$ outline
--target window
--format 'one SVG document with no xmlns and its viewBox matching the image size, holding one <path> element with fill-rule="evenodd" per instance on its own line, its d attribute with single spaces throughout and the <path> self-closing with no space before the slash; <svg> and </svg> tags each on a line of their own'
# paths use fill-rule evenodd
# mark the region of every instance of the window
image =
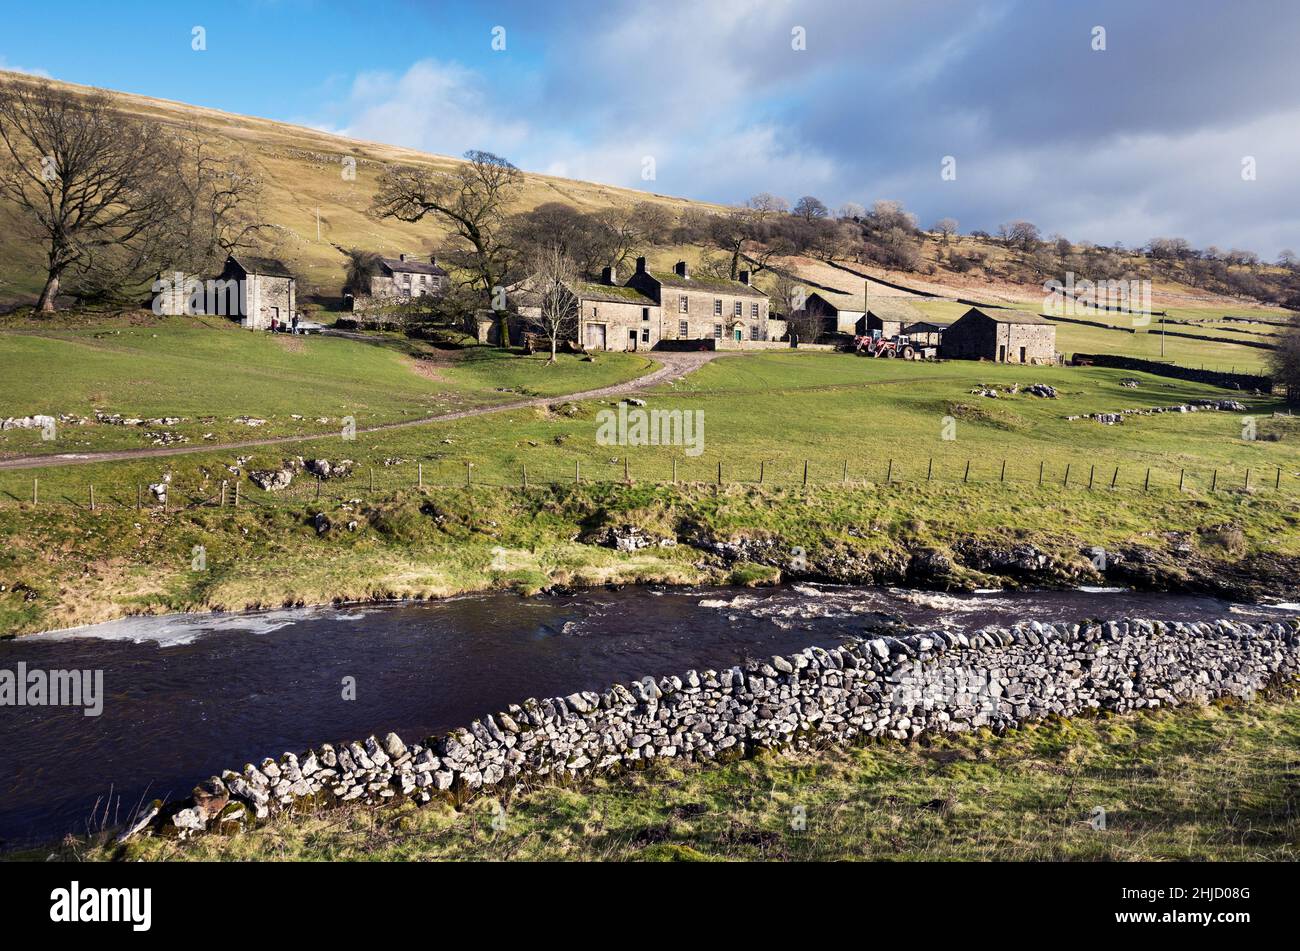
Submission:
<svg viewBox="0 0 1300 951">
<path fill-rule="evenodd" d="M 759 334 L 759 326 L 756 324 L 750 326 L 750 339 L 756 341 L 760 339 Z"/>
<path fill-rule="evenodd" d="M 751 303 L 751 317 L 756 318 L 760 317 L 759 310 L 759 304 L 756 302 Z"/>
<path fill-rule="evenodd" d="M 688 313 L 689 309 L 688 304 L 688 297 L 682 294 L 679 298 L 679 313 Z"/>
<path fill-rule="evenodd" d="M 743 314 L 743 303 L 738 300 L 734 302 L 733 315 L 740 318 Z"/>
<path fill-rule="evenodd" d="M 648 307 L 643 307 L 641 319 L 648 322 L 650 319 L 650 312 Z"/>
<path fill-rule="evenodd" d="M 597 306 L 593 304 L 591 311 L 591 316 L 596 318 L 597 314 Z"/>
<path fill-rule="evenodd" d="M 650 329 L 648 327 L 641 329 L 641 341 L 644 343 L 648 343 L 650 340 Z"/>
<path fill-rule="evenodd" d="M 722 299 L 714 299 L 714 314 L 717 316 L 721 316 L 723 312 L 722 306 L 723 304 Z"/>
<path fill-rule="evenodd" d="M 679 337 L 684 338 L 689 337 L 689 325 L 687 320 L 679 320 Z"/>
<path fill-rule="evenodd" d="M 714 326 L 714 338 L 720 340 L 723 338 L 723 325 L 720 323 L 716 323 Z"/>
</svg>

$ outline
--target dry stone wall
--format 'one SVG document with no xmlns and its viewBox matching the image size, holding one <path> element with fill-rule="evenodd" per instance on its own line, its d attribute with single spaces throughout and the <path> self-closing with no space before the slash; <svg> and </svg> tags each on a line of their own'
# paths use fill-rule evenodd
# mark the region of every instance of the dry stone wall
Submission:
<svg viewBox="0 0 1300 951">
<path fill-rule="evenodd" d="M 381 803 L 403 796 L 422 803 L 439 797 L 459 802 L 481 791 L 525 781 L 565 780 L 667 758 L 698 761 L 726 759 L 778 747 L 804 748 L 871 738 L 909 740 L 927 733 L 957 733 L 985 727 L 1000 731 L 1052 716 L 1073 716 L 1099 710 L 1122 712 L 1209 701 L 1221 697 L 1247 698 L 1271 682 L 1295 680 L 1300 673 L 1300 619 L 1256 624 L 1226 620 L 1194 623 L 1129 619 L 1080 625 L 1029 623 L 966 634 L 943 631 L 868 639 L 831 650 L 818 647 L 722 670 L 696 671 L 546 699 L 531 699 L 424 743 L 407 746 L 396 734 L 270 758 L 200 783 L 189 800 L 149 805 L 123 835 L 152 827 L 169 834 L 233 830 L 277 812 L 345 802 Z"/>
</svg>

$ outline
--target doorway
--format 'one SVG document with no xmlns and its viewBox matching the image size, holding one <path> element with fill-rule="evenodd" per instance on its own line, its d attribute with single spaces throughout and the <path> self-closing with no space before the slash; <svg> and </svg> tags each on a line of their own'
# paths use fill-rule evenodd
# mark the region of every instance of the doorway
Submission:
<svg viewBox="0 0 1300 951">
<path fill-rule="evenodd" d="M 630 351 L 636 351 L 638 347 L 638 332 L 635 328 L 628 330 L 628 345 L 627 349 Z"/>
<path fill-rule="evenodd" d="M 604 351 L 606 348 L 606 326 L 602 324 L 587 324 L 586 345 L 588 349 Z"/>
</svg>

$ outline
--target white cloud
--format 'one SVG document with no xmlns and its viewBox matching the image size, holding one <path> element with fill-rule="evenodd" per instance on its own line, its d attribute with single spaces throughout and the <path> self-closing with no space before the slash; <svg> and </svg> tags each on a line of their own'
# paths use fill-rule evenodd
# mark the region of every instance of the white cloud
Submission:
<svg viewBox="0 0 1300 951">
<path fill-rule="evenodd" d="M 52 78 L 51 74 L 47 71 L 41 68 L 27 67 L 11 63 L 4 56 L 0 56 L 0 71 L 7 71 L 25 74 L 49 79 Z"/>
</svg>

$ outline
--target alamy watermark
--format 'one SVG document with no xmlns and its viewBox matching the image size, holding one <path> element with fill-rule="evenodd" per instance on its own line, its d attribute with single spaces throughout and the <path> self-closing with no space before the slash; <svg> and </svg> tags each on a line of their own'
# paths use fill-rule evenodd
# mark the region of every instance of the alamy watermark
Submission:
<svg viewBox="0 0 1300 951">
<path fill-rule="evenodd" d="M 1082 314 L 1096 309 L 1128 312 L 1146 317 L 1144 322 L 1149 322 L 1152 305 L 1152 285 L 1149 279 L 1119 280 L 1102 280 L 1076 279 L 1074 272 L 1067 272 L 1063 282 L 1053 278 L 1044 282 L 1042 286 L 1046 295 L 1043 302 L 1044 310 L 1055 314 L 1066 315 Z"/>
<path fill-rule="evenodd" d="M 82 707 L 85 716 L 98 717 L 103 712 L 103 670 L 28 669 L 26 662 L 18 662 L 16 670 L 0 669 L 0 707 L 24 707 L 57 706 Z"/>
<path fill-rule="evenodd" d="M 697 457 L 704 452 L 704 410 L 649 410 L 632 407 L 624 402 L 619 404 L 617 411 L 609 409 L 598 411 L 596 418 L 597 425 L 596 442 L 602 446 L 684 446 L 686 456 Z"/>
</svg>

